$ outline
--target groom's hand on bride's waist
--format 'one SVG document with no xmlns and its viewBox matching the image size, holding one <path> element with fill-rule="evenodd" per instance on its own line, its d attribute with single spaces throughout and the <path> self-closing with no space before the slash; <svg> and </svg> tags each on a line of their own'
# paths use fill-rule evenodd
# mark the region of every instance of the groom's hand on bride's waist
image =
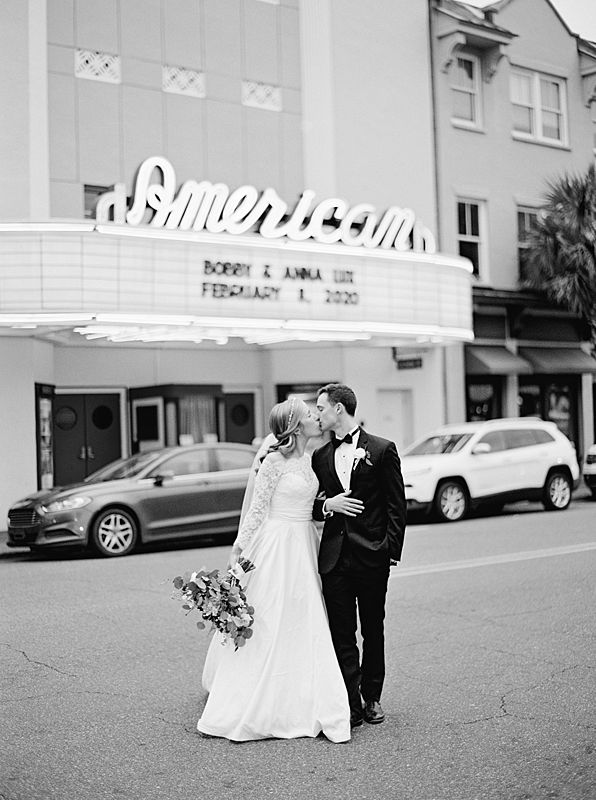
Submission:
<svg viewBox="0 0 596 800">
<path fill-rule="evenodd" d="M 364 505 L 362 501 L 356 498 L 350 497 L 351 491 L 349 490 L 331 498 L 327 498 L 324 504 L 323 509 L 324 514 L 328 516 L 334 513 L 340 513 L 350 517 L 357 517 L 364 509 Z"/>
</svg>

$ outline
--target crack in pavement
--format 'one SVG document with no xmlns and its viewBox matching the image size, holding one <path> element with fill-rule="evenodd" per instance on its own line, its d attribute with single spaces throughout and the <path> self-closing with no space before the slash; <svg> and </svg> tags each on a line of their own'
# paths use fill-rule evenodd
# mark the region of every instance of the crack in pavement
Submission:
<svg viewBox="0 0 596 800">
<path fill-rule="evenodd" d="M 185 732 L 194 735 L 198 733 L 195 727 L 191 728 L 187 725 L 189 724 L 183 722 L 170 720 L 161 715 L 157 715 L 157 719 L 166 724 L 172 726 L 177 727 L 181 727 Z"/>
<path fill-rule="evenodd" d="M 57 691 L 43 692 L 38 694 L 15 697 L 8 700 L 4 700 L 5 704 L 20 702 L 48 697 L 56 697 L 62 695 L 74 696 L 75 695 L 99 695 L 116 698 L 129 697 L 130 695 L 123 693 L 119 693 L 95 690 L 55 690 Z"/>
<path fill-rule="evenodd" d="M 572 671 L 578 669 L 594 669 L 595 664 L 577 664 L 577 665 L 566 667 L 559 671 L 552 674 L 551 679 L 558 675 L 560 675 L 568 671 Z"/>
<path fill-rule="evenodd" d="M 555 667 L 554 663 L 543 658 L 514 651 L 510 651 L 499 648 L 489 647 L 488 645 L 478 645 L 479 649 L 486 651 L 490 654 L 497 653 L 523 659 L 534 663 L 543 664 L 550 667 Z"/>
<path fill-rule="evenodd" d="M 501 696 L 499 706 L 501 713 L 485 717 L 479 718 L 472 720 L 463 721 L 461 724 L 466 725 L 471 725 L 476 724 L 482 722 L 505 718 L 506 717 L 511 717 L 516 716 L 509 712 L 506 707 L 506 696 L 509 692 Z"/>
<path fill-rule="evenodd" d="M 576 665 L 564 667 L 551 673 L 538 682 L 527 687 L 523 686 L 516 687 L 508 691 L 506 694 L 510 694 L 516 692 L 524 693 L 538 689 L 550 681 L 552 681 L 559 676 L 567 672 L 584 668 L 593 669 L 593 665 L 576 664 Z"/>
<path fill-rule="evenodd" d="M 510 712 L 507 707 L 507 697 L 515 693 L 526 693 L 538 689 L 545 684 L 566 672 L 584 668 L 593 669 L 593 665 L 576 664 L 576 665 L 565 667 L 552 673 L 543 680 L 529 686 L 521 686 L 513 688 L 501 695 L 499 707 L 501 713 L 462 722 L 463 725 L 471 725 L 487 721 L 509 717 L 514 717 L 517 719 L 534 719 L 531 716 L 521 715 Z M 461 724 L 459 723 L 448 723 L 451 724 Z"/>
<path fill-rule="evenodd" d="M 28 655 L 25 651 L 10 644 L 4 642 L 0 642 L 0 645 L 4 646 L 16 652 L 21 654 L 29 663 L 42 666 L 46 668 L 54 671 L 58 673 L 69 677 L 78 678 L 79 676 L 75 674 L 66 672 L 44 662 L 38 661 L 31 658 Z"/>
</svg>

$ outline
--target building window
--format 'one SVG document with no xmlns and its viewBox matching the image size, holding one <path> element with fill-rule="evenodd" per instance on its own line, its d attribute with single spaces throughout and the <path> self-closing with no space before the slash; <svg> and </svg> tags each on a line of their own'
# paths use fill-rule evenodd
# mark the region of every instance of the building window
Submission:
<svg viewBox="0 0 596 800">
<path fill-rule="evenodd" d="M 513 132 L 516 137 L 540 142 L 566 144 L 566 127 L 567 123 L 565 81 L 536 72 L 514 69 L 511 73 L 511 99 L 513 111 Z"/>
<path fill-rule="evenodd" d="M 480 124 L 480 62 L 474 55 L 457 56 L 451 85 L 452 99 L 452 120 L 469 126 L 476 127 Z"/>
<path fill-rule="evenodd" d="M 459 255 L 469 259 L 473 265 L 473 271 L 475 276 L 479 277 L 482 264 L 481 218 L 481 207 L 478 203 L 465 200 L 459 200 L 457 204 L 458 228 L 458 249 Z"/>
<path fill-rule="evenodd" d="M 95 219 L 96 207 L 98 199 L 101 195 L 109 191 L 112 187 L 95 185 L 90 185 L 84 184 L 84 215 L 86 219 Z M 112 210 L 110 219 L 113 219 L 113 208 Z"/>
<path fill-rule="evenodd" d="M 530 235 L 535 230 L 539 212 L 536 208 L 518 207 L 517 212 L 518 245 L 518 256 L 519 276 L 522 281 L 527 277 L 526 272 L 526 266 Z"/>
<path fill-rule="evenodd" d="M 467 399 L 467 421 L 484 421 L 498 418 L 502 416 L 502 406 L 501 401 L 503 390 L 503 379 L 500 377 L 488 377 L 484 378 L 480 378 L 476 380 L 468 380 L 466 389 Z"/>
<path fill-rule="evenodd" d="M 519 417 L 536 416 L 555 423 L 559 429 L 572 441 L 578 443 L 578 416 L 579 382 L 577 376 L 548 376 L 520 376 L 518 394 Z"/>
</svg>

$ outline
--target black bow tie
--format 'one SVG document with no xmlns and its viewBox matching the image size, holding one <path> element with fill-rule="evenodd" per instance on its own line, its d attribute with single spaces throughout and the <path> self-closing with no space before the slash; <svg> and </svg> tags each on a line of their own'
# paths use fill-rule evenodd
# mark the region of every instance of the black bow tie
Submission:
<svg viewBox="0 0 596 800">
<path fill-rule="evenodd" d="M 353 440 L 353 437 L 351 433 L 348 433 L 342 438 L 333 437 L 331 441 L 332 445 L 336 450 L 339 446 L 344 443 L 351 444 Z"/>
</svg>

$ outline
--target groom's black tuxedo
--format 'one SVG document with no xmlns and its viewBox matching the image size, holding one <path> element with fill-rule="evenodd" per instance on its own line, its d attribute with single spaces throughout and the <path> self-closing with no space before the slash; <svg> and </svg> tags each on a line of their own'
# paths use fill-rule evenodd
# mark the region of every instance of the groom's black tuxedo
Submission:
<svg viewBox="0 0 596 800">
<path fill-rule="evenodd" d="M 391 559 L 399 560 L 403 544 L 406 521 L 406 501 L 399 457 L 394 443 L 360 429 L 356 448 L 365 454 L 351 471 L 350 486 L 351 496 L 364 502 L 364 511 L 354 518 L 336 512 L 326 518 L 319 551 L 319 567 L 332 638 L 349 697 L 352 721 L 362 720 L 362 697 L 366 703 L 380 700 L 385 671 L 384 652 L 384 628 L 385 600 Z M 330 498 L 345 491 L 335 469 L 335 449 L 331 441 L 313 453 L 312 466 L 318 478 L 321 492 L 315 503 L 314 518 L 320 520 L 324 518 L 323 509 L 324 498 Z M 356 637 L 356 611 L 359 615 L 363 646 L 361 662 Z"/>
<path fill-rule="evenodd" d="M 406 523 L 406 502 L 399 458 L 394 442 L 372 435 L 360 428 L 357 448 L 365 451 L 365 457 L 361 458 L 352 472 L 350 481 L 351 497 L 359 499 L 364 503 L 364 511 L 356 517 L 348 517 L 341 514 L 334 514 L 325 521 L 319 553 L 319 570 L 322 575 L 330 572 L 337 564 L 346 538 L 354 563 L 363 568 L 376 568 L 388 565 L 390 559 L 400 560 Z M 335 469 L 335 449 L 330 442 L 313 453 L 312 465 L 318 479 L 324 497 L 332 497 L 343 492 L 343 487 Z M 315 500 L 314 517 L 320 521 L 324 518 L 322 508 L 324 499 Z"/>
</svg>

